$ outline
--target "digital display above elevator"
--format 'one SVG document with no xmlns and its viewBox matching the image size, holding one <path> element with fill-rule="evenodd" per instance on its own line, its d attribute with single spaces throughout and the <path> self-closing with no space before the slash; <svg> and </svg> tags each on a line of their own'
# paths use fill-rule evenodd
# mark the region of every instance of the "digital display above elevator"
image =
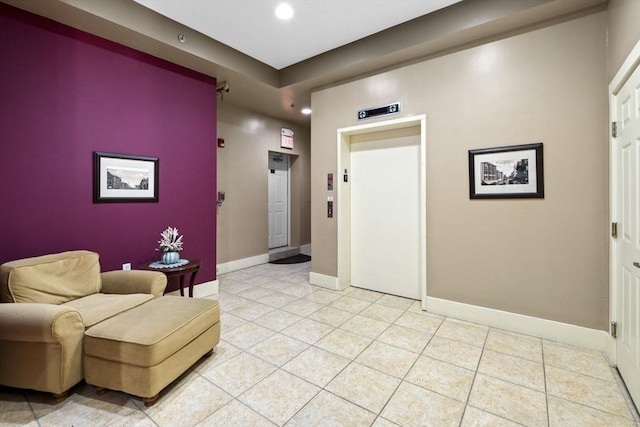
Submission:
<svg viewBox="0 0 640 427">
<path fill-rule="evenodd" d="M 375 107 L 358 111 L 358 120 L 360 120 L 382 116 L 398 113 L 400 112 L 400 103 L 393 103 L 385 106 Z"/>
</svg>

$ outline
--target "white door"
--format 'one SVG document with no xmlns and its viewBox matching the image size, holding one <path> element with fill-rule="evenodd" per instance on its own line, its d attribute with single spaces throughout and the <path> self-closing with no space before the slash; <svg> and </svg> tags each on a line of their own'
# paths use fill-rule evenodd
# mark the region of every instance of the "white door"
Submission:
<svg viewBox="0 0 640 427">
<path fill-rule="evenodd" d="M 616 172 L 617 186 L 618 255 L 616 264 L 617 274 L 616 292 L 617 298 L 616 310 L 617 332 L 617 362 L 618 368 L 636 405 L 640 405 L 640 182 L 640 67 L 637 66 L 634 72 L 615 97 L 613 119 L 617 122 L 618 134 L 614 141 L 618 167 Z"/>
<path fill-rule="evenodd" d="M 422 299 L 420 283 L 421 238 L 420 197 L 421 185 L 420 126 L 351 136 L 350 157 L 351 168 L 349 172 L 351 185 L 351 285 L 367 289 L 415 299 Z"/>
<path fill-rule="evenodd" d="M 289 225 L 288 202 L 289 182 L 288 184 L 289 172 L 289 156 L 277 153 L 269 153 L 268 188 L 268 237 L 269 249 L 280 247 L 288 245 L 288 231 Z"/>
</svg>

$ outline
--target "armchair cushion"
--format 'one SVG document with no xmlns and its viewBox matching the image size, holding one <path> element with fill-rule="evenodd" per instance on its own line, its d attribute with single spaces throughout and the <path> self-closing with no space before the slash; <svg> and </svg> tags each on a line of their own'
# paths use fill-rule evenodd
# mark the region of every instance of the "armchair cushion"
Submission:
<svg viewBox="0 0 640 427">
<path fill-rule="evenodd" d="M 0 302 L 19 303 L 39 303 L 60 304 L 89 295 L 100 292 L 102 286 L 100 274 L 99 255 L 93 252 L 81 250 L 29 258 L 8 262 L 0 266 Z"/>
<path fill-rule="evenodd" d="M 74 309 L 79 312 L 86 328 L 89 328 L 102 321 L 144 303 L 154 298 L 149 294 L 140 294 L 118 295 L 104 294 L 100 293 L 91 295 L 68 302 L 62 305 Z"/>
</svg>

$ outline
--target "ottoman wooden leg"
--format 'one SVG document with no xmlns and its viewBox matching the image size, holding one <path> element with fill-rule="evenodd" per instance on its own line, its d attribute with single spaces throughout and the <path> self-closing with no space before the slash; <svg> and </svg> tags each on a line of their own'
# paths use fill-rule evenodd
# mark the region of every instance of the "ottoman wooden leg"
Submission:
<svg viewBox="0 0 640 427">
<path fill-rule="evenodd" d="M 103 387 L 94 387 L 96 388 L 96 392 L 98 395 L 102 395 L 106 393 L 109 390 Z"/>
<path fill-rule="evenodd" d="M 147 398 L 143 398 L 143 401 L 146 407 L 152 406 L 152 405 L 156 403 L 159 397 L 159 394 L 155 394 L 157 395 Z"/>
<path fill-rule="evenodd" d="M 57 402 L 61 402 L 66 399 L 69 395 L 69 391 L 67 389 L 67 391 L 60 393 L 52 393 L 52 395 L 56 401 Z"/>
</svg>

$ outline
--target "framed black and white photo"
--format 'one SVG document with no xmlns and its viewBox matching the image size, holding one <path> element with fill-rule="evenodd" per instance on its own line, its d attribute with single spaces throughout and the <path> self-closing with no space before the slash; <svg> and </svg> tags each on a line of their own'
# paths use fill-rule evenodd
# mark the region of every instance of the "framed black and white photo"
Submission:
<svg viewBox="0 0 640 427">
<path fill-rule="evenodd" d="M 543 143 L 530 144 L 469 150 L 469 175 L 470 199 L 535 198 L 544 198 L 543 149 Z"/>
<path fill-rule="evenodd" d="M 158 202 L 158 169 L 159 163 L 158 158 L 101 152 L 94 152 L 93 179 L 94 188 L 93 195 L 93 203 L 126 202 Z"/>
</svg>

